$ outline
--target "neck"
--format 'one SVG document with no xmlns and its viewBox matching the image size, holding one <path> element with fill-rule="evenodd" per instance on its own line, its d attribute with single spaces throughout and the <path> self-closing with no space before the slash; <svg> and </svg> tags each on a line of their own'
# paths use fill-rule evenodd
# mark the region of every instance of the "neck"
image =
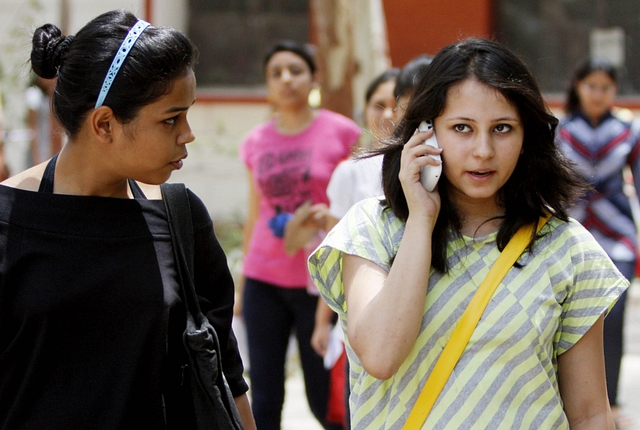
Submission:
<svg viewBox="0 0 640 430">
<path fill-rule="evenodd" d="M 65 146 L 58 157 L 55 174 L 54 187 L 54 193 L 61 194 L 125 198 L 131 198 L 127 178 L 114 177 L 104 160 L 104 154 L 97 154 L 90 149 L 86 149 L 91 146 L 70 141 Z"/>
<path fill-rule="evenodd" d="M 498 205 L 494 198 L 489 200 L 480 202 L 454 202 L 460 217 L 462 226 L 461 233 L 467 236 L 474 237 L 479 237 L 484 236 L 499 230 L 502 220 L 504 213 L 504 208 Z"/>
<path fill-rule="evenodd" d="M 313 121 L 316 115 L 316 113 L 310 106 L 306 105 L 302 108 L 292 109 L 279 109 L 276 113 L 274 117 L 275 124 L 278 131 L 283 134 L 297 134 L 306 129 Z"/>
</svg>

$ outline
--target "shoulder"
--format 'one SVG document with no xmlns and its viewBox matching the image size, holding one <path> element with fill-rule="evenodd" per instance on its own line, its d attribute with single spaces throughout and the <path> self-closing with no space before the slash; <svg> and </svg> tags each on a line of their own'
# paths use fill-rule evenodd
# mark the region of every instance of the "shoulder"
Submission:
<svg viewBox="0 0 640 430">
<path fill-rule="evenodd" d="M 569 113 L 559 119 L 558 129 L 561 130 L 574 123 L 582 121 L 582 117 L 579 115 L 575 113 Z"/>
<path fill-rule="evenodd" d="M 187 192 L 189 200 L 193 221 L 194 225 L 194 229 L 198 230 L 202 228 L 207 227 L 212 224 L 212 220 L 208 209 L 204 203 L 194 192 L 187 188 Z"/>
<path fill-rule="evenodd" d="M 349 254 L 357 255 L 375 262 L 388 271 L 391 258 L 395 255 L 404 231 L 404 223 L 395 216 L 392 211 L 381 202 L 380 198 L 373 197 L 361 200 L 353 205 L 336 226 L 334 235 L 328 238 L 327 242 L 333 247 Z"/>
<path fill-rule="evenodd" d="M 275 130 L 273 125 L 273 121 L 269 120 L 256 126 L 247 134 L 242 143 L 241 147 L 253 144 L 262 140 L 266 137 L 268 137 L 274 134 Z"/>
<path fill-rule="evenodd" d="M 584 226 L 574 219 L 570 218 L 566 221 L 561 220 L 553 216 L 542 229 L 540 233 L 544 237 L 548 237 L 547 242 L 559 245 L 565 243 L 569 244 L 588 243 L 595 240 Z"/>
<path fill-rule="evenodd" d="M 333 172 L 331 176 L 332 182 L 336 178 L 338 179 L 347 177 L 353 172 L 356 167 L 356 161 L 350 158 L 340 162 L 336 167 Z"/>
<path fill-rule="evenodd" d="M 48 162 L 44 162 L 40 164 L 30 168 L 11 177 L 2 182 L 1 184 L 9 187 L 29 191 L 38 191 L 40 183 Z"/>
<path fill-rule="evenodd" d="M 611 112 L 612 116 L 619 120 L 619 121 L 630 124 L 634 121 L 634 115 L 632 111 L 626 108 L 623 108 L 614 106 L 611 110 Z"/>
<path fill-rule="evenodd" d="M 205 227 L 212 222 L 209 212 L 203 201 L 192 191 L 190 189 L 186 188 L 189 203 L 189 207 L 193 222 L 194 229 L 197 230 Z M 157 185 L 150 185 L 138 183 L 148 199 L 162 199 L 162 194 L 161 187 Z M 182 184 L 169 184 L 169 186 L 175 185 L 177 186 Z"/>
<path fill-rule="evenodd" d="M 614 267 L 606 253 L 588 230 L 581 224 L 577 221 L 571 218 L 567 221 L 563 221 L 553 217 L 548 222 L 541 231 L 542 238 L 537 243 L 537 254 L 548 260 L 548 265 L 560 265 L 565 267 L 572 266 L 574 271 L 578 270 L 586 264 L 588 266 L 594 264 Z"/>
<path fill-rule="evenodd" d="M 360 127 L 351 119 L 341 114 L 325 109 L 319 109 L 317 117 L 318 122 L 330 124 L 335 127 L 353 132 L 359 135 L 361 131 Z"/>
<path fill-rule="evenodd" d="M 269 148 L 276 142 L 275 138 L 277 135 L 272 121 L 268 121 L 253 128 L 239 146 L 239 156 L 251 169 L 255 160 L 254 159 L 262 150 L 262 148 Z"/>
</svg>

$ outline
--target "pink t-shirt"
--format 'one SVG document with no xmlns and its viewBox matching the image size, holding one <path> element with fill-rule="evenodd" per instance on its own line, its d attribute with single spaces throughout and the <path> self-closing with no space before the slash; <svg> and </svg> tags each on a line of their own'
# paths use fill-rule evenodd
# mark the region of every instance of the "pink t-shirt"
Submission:
<svg viewBox="0 0 640 430">
<path fill-rule="evenodd" d="M 301 250 L 292 257 L 285 252 L 282 240 L 268 224 L 278 213 L 293 213 L 298 206 L 310 199 L 313 203 L 328 202 L 326 189 L 333 170 L 340 162 L 348 157 L 361 132 L 359 127 L 351 119 L 331 111 L 320 109 L 313 123 L 298 135 L 284 135 L 278 132 L 272 120 L 255 128 L 240 146 L 240 156 L 252 173 L 255 187 L 260 197 L 259 213 L 244 261 L 243 273 L 247 277 L 283 287 L 307 287 L 306 251 Z"/>
</svg>

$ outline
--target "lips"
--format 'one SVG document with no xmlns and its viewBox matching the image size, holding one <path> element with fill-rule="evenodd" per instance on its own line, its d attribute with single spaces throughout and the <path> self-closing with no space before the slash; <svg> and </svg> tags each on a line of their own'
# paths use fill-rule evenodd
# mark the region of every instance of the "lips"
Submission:
<svg viewBox="0 0 640 430">
<path fill-rule="evenodd" d="M 185 155 L 178 159 L 170 163 L 176 170 L 179 170 L 183 165 L 183 160 L 187 158 L 188 154 L 185 154 Z"/>
<path fill-rule="evenodd" d="M 474 176 L 483 177 L 488 176 L 494 173 L 494 171 L 490 171 L 489 170 L 485 171 L 473 171 L 469 172 L 470 174 Z"/>
<path fill-rule="evenodd" d="M 483 181 L 481 180 L 486 180 L 490 178 L 494 175 L 495 175 L 496 171 L 492 170 L 477 170 L 473 171 L 469 171 L 467 172 L 474 180 Z"/>
</svg>

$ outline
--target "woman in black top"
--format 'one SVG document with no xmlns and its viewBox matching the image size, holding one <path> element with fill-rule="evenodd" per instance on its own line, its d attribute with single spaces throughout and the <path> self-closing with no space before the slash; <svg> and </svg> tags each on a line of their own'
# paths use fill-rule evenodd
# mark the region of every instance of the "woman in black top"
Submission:
<svg viewBox="0 0 640 430">
<path fill-rule="evenodd" d="M 32 66 L 37 75 L 46 78 L 58 77 L 52 107 L 69 138 L 59 155 L 0 184 L 0 429 L 138 429 L 195 428 L 193 407 L 182 388 L 184 355 L 181 336 L 185 323 L 166 215 L 157 184 L 164 183 L 187 155 L 186 145 L 195 139 L 185 116 L 196 98 L 193 66 L 198 54 L 187 38 L 175 29 L 153 27 L 122 10 L 101 14 L 73 36 L 65 36 L 51 23 L 37 29 L 33 37 Z M 202 310 L 216 328 L 223 351 L 223 367 L 246 428 L 255 428 L 247 397 L 242 364 L 231 328 L 234 288 L 223 252 L 214 234 L 211 220 L 201 200 L 189 193 L 195 232 L 194 276 Z"/>
</svg>

